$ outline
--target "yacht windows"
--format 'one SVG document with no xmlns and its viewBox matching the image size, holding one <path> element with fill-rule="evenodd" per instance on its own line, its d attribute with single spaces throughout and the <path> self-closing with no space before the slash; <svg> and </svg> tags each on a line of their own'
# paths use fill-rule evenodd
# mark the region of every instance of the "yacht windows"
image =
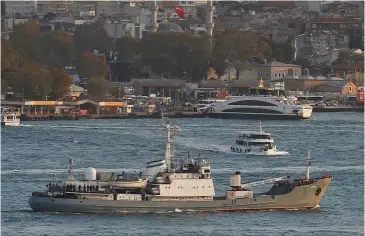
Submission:
<svg viewBox="0 0 365 236">
<path fill-rule="evenodd" d="M 252 100 L 241 100 L 243 101 L 238 101 L 227 104 L 230 105 L 240 105 L 257 106 L 276 106 L 278 105 L 274 104 L 264 101 Z"/>
<path fill-rule="evenodd" d="M 252 113 L 269 114 L 283 114 L 283 112 L 275 110 L 266 109 L 258 108 L 234 108 L 230 109 L 226 109 L 221 112 L 229 112 L 246 113 Z"/>
</svg>

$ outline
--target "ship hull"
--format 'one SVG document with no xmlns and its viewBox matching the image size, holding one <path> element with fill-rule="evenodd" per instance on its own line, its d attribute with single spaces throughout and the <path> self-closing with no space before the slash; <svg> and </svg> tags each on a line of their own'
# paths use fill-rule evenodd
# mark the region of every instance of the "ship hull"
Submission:
<svg viewBox="0 0 365 236">
<path fill-rule="evenodd" d="M 299 120 L 308 119 L 311 117 L 304 117 L 299 115 L 281 114 L 277 115 L 269 114 L 257 114 L 251 113 L 253 114 L 247 113 L 233 113 L 217 112 L 215 113 L 207 113 L 207 116 L 213 118 L 218 118 L 237 119 L 253 119 L 272 120 Z"/>
<path fill-rule="evenodd" d="M 29 205 L 35 211 L 58 212 L 88 213 L 93 212 L 98 213 L 102 212 L 143 213 L 185 211 L 220 212 L 218 211 L 246 211 L 269 210 L 285 210 L 296 209 L 300 210 L 316 208 L 324 194 L 331 179 L 321 179 L 311 184 L 297 187 L 289 193 L 281 195 L 262 195 L 251 198 L 234 199 L 216 198 L 211 201 L 157 201 L 111 200 L 80 199 L 57 198 L 33 196 L 29 199 Z M 317 192 L 320 187 L 320 193 Z"/>
</svg>

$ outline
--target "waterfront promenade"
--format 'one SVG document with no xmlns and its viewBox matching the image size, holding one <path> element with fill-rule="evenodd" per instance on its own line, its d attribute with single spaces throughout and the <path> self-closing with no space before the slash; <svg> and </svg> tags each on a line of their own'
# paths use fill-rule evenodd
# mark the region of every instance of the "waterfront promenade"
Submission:
<svg viewBox="0 0 365 236">
<path fill-rule="evenodd" d="M 64 114 L 42 115 L 22 115 L 21 118 L 23 121 L 26 120 L 67 120 L 90 119 L 123 119 L 146 118 L 161 118 L 161 114 L 156 112 L 157 113 L 134 112 L 136 113 L 112 114 L 99 114 L 76 115 Z M 336 107 L 314 107 L 312 111 L 316 113 L 319 112 L 364 112 L 364 106 L 338 106 Z M 170 112 L 163 113 L 165 117 L 176 118 L 203 118 L 207 117 L 207 114 L 203 113 L 184 111 L 174 111 Z"/>
</svg>

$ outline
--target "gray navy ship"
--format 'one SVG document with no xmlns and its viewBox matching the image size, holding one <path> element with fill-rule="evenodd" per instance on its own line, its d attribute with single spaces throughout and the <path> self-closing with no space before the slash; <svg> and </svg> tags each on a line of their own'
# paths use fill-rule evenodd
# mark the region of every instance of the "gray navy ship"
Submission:
<svg viewBox="0 0 365 236">
<path fill-rule="evenodd" d="M 164 159 L 148 162 L 144 171 L 135 176 L 131 176 L 124 173 L 118 174 L 110 172 L 99 172 L 93 168 L 86 169 L 84 178 L 78 180 L 73 177 L 72 168 L 72 161 L 70 160 L 67 181 L 49 183 L 45 191 L 33 192 L 29 200 L 29 205 L 34 211 L 57 212 L 71 212 L 75 213 L 90 212 L 129 212 L 134 213 L 188 211 L 217 212 L 224 211 L 252 211 L 259 210 L 312 209 L 317 207 L 332 179 L 331 175 L 323 175 L 317 178 L 311 177 L 309 172 L 310 164 L 310 158 L 308 154 L 306 177 L 301 179 L 292 179 L 288 176 L 241 184 L 241 174 L 237 172 L 230 176 L 230 185 L 224 196 L 216 196 L 210 164 L 203 159 L 195 159 L 188 157 L 177 164 L 172 161 L 172 136 L 181 129 L 166 122 L 164 126 L 167 131 L 167 145 Z M 274 184 L 269 191 L 262 193 L 254 193 L 253 187 L 269 183 Z"/>
</svg>

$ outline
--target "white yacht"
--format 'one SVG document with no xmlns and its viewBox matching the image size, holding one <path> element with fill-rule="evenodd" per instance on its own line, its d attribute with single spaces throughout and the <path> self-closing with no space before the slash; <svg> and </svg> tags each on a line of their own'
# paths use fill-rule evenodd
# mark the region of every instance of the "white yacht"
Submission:
<svg viewBox="0 0 365 236">
<path fill-rule="evenodd" d="M 4 126 L 20 126 L 20 118 L 18 114 L 16 112 L 9 108 L 2 108 L 1 115 L 1 125 Z"/>
<path fill-rule="evenodd" d="M 236 117 L 243 118 L 248 117 L 246 118 L 289 119 L 307 119 L 311 117 L 312 113 L 312 107 L 308 105 L 297 105 L 295 97 L 291 97 L 259 96 L 230 96 L 224 101 L 206 106 L 205 109 L 212 117 L 232 118 Z"/>
<path fill-rule="evenodd" d="M 260 122 L 260 131 L 251 131 L 241 132 L 238 137 L 235 141 L 235 144 L 231 146 L 231 151 L 245 154 L 246 155 L 266 155 L 273 156 L 284 155 L 288 155 L 288 152 L 284 151 L 277 150 L 275 144 L 274 146 L 274 141 L 270 133 L 263 132 L 261 126 Z"/>
</svg>

